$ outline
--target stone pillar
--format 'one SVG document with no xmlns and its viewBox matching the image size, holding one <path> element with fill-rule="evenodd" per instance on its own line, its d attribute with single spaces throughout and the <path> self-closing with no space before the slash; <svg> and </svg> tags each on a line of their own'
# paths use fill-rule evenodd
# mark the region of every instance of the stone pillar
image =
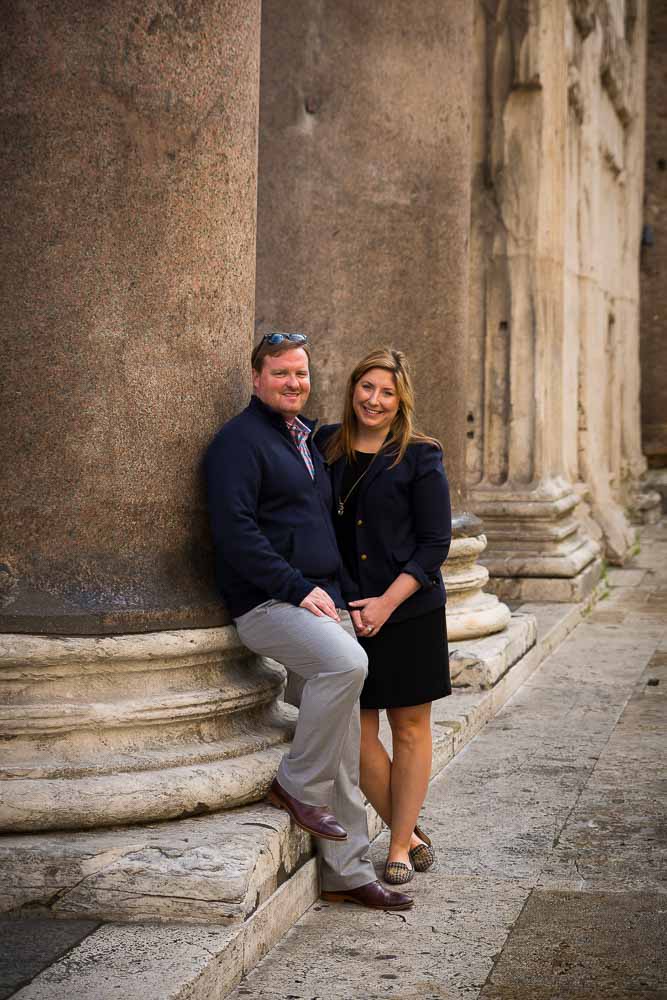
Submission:
<svg viewBox="0 0 667 1000">
<path fill-rule="evenodd" d="M 645 123 L 644 102 L 646 3 L 636 2 L 624 12 L 622 4 L 608 1 L 599 5 L 591 22 L 573 15 L 568 36 L 570 119 L 569 131 L 568 217 L 578 219 L 570 235 L 571 251 L 568 261 L 568 293 L 579 344 L 579 406 L 578 461 L 581 477 L 590 489 L 592 515 L 601 527 L 606 558 L 620 564 L 633 549 L 636 535 L 630 520 L 643 520 L 660 499 L 641 489 L 646 466 L 640 447 L 639 385 L 639 300 L 638 273 L 641 233 L 643 152 Z"/>
<path fill-rule="evenodd" d="M 314 344 L 314 389 L 311 411 L 324 421 L 340 420 L 344 385 L 352 365 L 373 347 L 387 344 L 406 351 L 416 378 L 418 414 L 422 428 L 442 440 L 454 507 L 465 510 L 465 384 L 468 275 L 471 9 L 465 0 L 448 3 L 426 0 L 418 5 L 402 0 L 366 5 L 350 0 L 324 5 L 307 0 L 290 4 L 269 0 L 263 4 L 263 24 L 256 322 L 260 333 L 271 327 L 307 330 Z M 503 628 L 506 614 L 484 624 L 478 616 L 478 628 Z M 471 593 L 479 594 L 479 580 L 470 580 Z"/>
<path fill-rule="evenodd" d="M 266 752 L 289 735 L 275 703 L 281 678 L 264 670 L 240 647 L 214 589 L 199 467 L 203 447 L 219 423 L 247 402 L 254 298 L 256 161 L 259 64 L 259 2 L 231 0 L 150 10 L 136 0 L 115 0 L 98 8 L 80 0 L 47 5 L 27 0 L 4 11 L 1 50 L 4 86 L 2 120 L 5 151 L 0 182 L 7 221 L 0 252 L 5 295 L 0 327 L 4 371 L 2 465 L 4 474 L 0 575 L 0 684 L 3 690 L 0 732 L 11 748 L 2 768 L 0 828 L 23 829 L 104 824 L 214 809 L 262 794 L 279 754 Z M 265 756 L 260 767 L 236 766 L 233 758 L 259 748 Z"/>
<path fill-rule="evenodd" d="M 646 133 L 644 237 L 641 264 L 641 385 L 642 441 L 650 469 L 649 481 L 662 494 L 663 508 L 667 509 L 667 339 L 664 332 L 667 327 L 667 148 L 664 109 L 667 104 L 667 8 L 664 4 L 650 3 L 648 11 L 648 41 L 646 107 Z"/>
<path fill-rule="evenodd" d="M 473 509 L 483 518 L 490 547 L 483 561 L 490 570 L 492 589 L 501 596 L 518 600 L 577 600 L 589 592 L 599 577 L 598 544 L 583 533 L 575 514 L 579 498 L 566 474 L 564 447 L 567 420 L 566 402 L 576 382 L 576 366 L 566 350 L 564 334 L 565 150 L 567 116 L 565 40 L 566 0 L 543 2 L 503 4 L 493 17 L 484 4 L 476 5 L 477 48 L 473 149 L 473 177 L 470 377 L 468 399 L 468 479 Z"/>
</svg>

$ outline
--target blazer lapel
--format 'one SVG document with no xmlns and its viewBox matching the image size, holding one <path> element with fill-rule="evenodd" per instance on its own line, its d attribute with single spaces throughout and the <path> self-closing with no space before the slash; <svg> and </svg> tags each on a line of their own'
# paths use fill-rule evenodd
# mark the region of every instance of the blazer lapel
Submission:
<svg viewBox="0 0 667 1000">
<path fill-rule="evenodd" d="M 370 485 L 382 472 L 389 468 L 396 456 L 383 452 L 376 455 L 359 485 L 359 495 L 361 499 L 364 496 Z"/>
</svg>

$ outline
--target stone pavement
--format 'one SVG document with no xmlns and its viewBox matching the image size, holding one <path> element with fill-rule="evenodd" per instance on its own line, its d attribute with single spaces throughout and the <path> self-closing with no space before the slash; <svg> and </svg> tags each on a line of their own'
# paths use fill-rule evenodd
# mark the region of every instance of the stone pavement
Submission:
<svg viewBox="0 0 667 1000">
<path fill-rule="evenodd" d="M 4 918 L 0 927 L 0 1000 L 110 1000 L 118 996 L 156 1000 L 265 1000 L 347 1000 L 457 998 L 488 1000 L 634 1000 L 667 998 L 665 963 L 664 798 L 664 710 L 667 691 L 667 524 L 643 530 L 642 552 L 627 569 L 609 571 L 610 593 L 533 674 L 493 720 L 456 755 L 432 783 L 423 821 L 440 850 L 437 870 L 414 878 L 415 909 L 405 914 L 371 913 L 349 905 L 315 904 L 233 992 L 232 928 L 210 924 L 101 924 L 94 920 L 55 920 L 37 916 Z M 262 917 L 245 942 L 250 969 L 281 931 L 268 933 Z M 305 894 L 314 872 L 311 861 L 278 890 L 278 895 L 298 882 Z M 458 713 L 479 712 L 475 694 L 457 694 Z M 381 866 L 387 836 L 375 842 L 376 862 Z M 438 704 L 447 717 L 454 710 L 454 697 Z M 489 693 L 498 697 L 512 672 Z M 545 608 L 546 621 L 558 612 Z"/>
<path fill-rule="evenodd" d="M 641 553 L 627 569 L 610 571 L 611 592 L 482 731 L 433 782 L 424 811 L 424 826 L 439 847 L 438 870 L 414 878 L 415 908 L 404 915 L 367 912 L 353 906 L 318 903 L 310 909 L 277 946 L 231 995 L 229 1000 L 343 1000 L 473 998 L 492 1000 L 653 1000 L 667 997 L 667 892 L 665 838 L 665 709 L 667 705 L 667 527 L 645 529 Z M 386 834 L 375 842 L 375 861 L 381 866 L 386 843 Z"/>
</svg>

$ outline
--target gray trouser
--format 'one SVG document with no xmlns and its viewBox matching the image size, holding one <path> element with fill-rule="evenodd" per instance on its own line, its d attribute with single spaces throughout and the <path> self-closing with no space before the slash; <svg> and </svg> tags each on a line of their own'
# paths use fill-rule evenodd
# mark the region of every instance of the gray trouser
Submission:
<svg viewBox="0 0 667 1000">
<path fill-rule="evenodd" d="M 268 601 L 234 620 L 242 642 L 253 651 L 281 662 L 289 670 L 286 699 L 301 708 L 291 749 L 283 758 L 278 773 L 280 785 L 297 800 L 313 805 L 328 805 L 348 834 L 347 840 L 340 842 L 317 839 L 321 860 L 321 882 L 324 889 L 354 888 L 375 880 L 376 876 L 370 859 L 366 812 L 359 785 L 360 720 L 358 699 L 367 671 L 367 656 L 358 643 L 348 613 L 341 612 L 342 624 L 284 602 Z"/>
</svg>

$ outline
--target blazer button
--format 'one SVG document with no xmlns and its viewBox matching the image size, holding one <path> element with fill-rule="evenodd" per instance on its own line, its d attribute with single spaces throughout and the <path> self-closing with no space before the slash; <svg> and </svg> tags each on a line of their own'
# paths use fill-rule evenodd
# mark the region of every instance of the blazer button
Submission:
<svg viewBox="0 0 667 1000">
<path fill-rule="evenodd" d="M 357 526 L 362 526 L 364 523 L 362 519 L 357 520 Z"/>
<path fill-rule="evenodd" d="M 362 561 L 364 561 L 368 559 L 367 554 L 363 553 L 362 553 L 360 557 Z"/>
</svg>

